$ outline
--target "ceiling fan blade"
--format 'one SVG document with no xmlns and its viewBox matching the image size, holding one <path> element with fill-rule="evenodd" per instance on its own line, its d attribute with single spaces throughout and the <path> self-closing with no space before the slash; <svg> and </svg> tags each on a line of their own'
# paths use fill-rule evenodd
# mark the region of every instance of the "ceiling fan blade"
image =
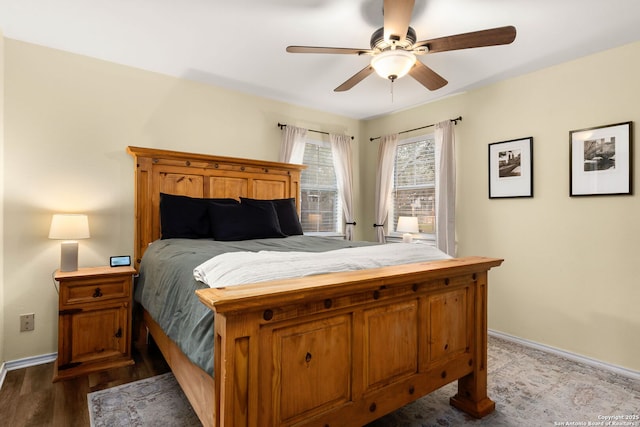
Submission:
<svg viewBox="0 0 640 427">
<path fill-rule="evenodd" d="M 366 54 L 373 54 L 374 50 L 367 49 L 343 48 L 329 47 L 300 46 L 288 46 L 286 49 L 287 52 L 292 53 L 307 53 L 330 54 L 355 54 L 359 55 Z"/>
<path fill-rule="evenodd" d="M 374 72 L 372 65 L 367 65 L 367 66 L 351 77 L 339 86 L 333 90 L 336 92 L 346 91 L 350 89 Z"/>
<path fill-rule="evenodd" d="M 441 52 L 471 48 L 510 44 L 515 40 L 516 34 L 516 28 L 512 26 L 507 26 L 496 28 L 472 32 L 417 42 L 412 46 L 415 48 L 427 45 L 429 53 Z"/>
<path fill-rule="evenodd" d="M 391 39 L 402 41 L 406 38 L 407 33 L 410 22 L 415 0 L 384 0 L 383 10 L 384 18 L 384 40 L 388 41 Z"/>
<path fill-rule="evenodd" d="M 416 61 L 415 65 L 411 69 L 409 73 L 411 76 L 428 89 L 433 91 L 438 89 L 446 85 L 449 82 L 441 76 L 430 68 L 425 65 L 420 61 Z"/>
</svg>

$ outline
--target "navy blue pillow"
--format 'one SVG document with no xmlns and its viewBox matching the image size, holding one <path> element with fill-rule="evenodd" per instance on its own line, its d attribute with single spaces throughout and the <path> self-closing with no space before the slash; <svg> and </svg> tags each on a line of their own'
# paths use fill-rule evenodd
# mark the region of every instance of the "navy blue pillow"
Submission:
<svg viewBox="0 0 640 427">
<path fill-rule="evenodd" d="M 281 230 L 286 236 L 298 235 L 302 235 L 303 233 L 302 227 L 299 218 L 295 202 L 295 198 L 265 200 L 253 199 L 241 197 L 241 203 L 259 206 L 269 204 L 273 205 L 276 211 Z"/>
<path fill-rule="evenodd" d="M 209 212 L 212 235 L 215 240 L 226 241 L 233 241 L 254 239 L 287 237 L 281 230 L 276 212 L 273 205 L 265 205 L 261 206 L 248 204 L 223 204 L 213 202 L 209 204 Z"/>
<path fill-rule="evenodd" d="M 179 195 L 175 195 L 160 193 L 160 209 L 161 239 L 178 238 L 211 238 L 211 230 L 208 210 L 208 206 L 211 202 L 240 205 L 238 201 L 234 199 L 217 199 L 195 198 Z"/>
</svg>

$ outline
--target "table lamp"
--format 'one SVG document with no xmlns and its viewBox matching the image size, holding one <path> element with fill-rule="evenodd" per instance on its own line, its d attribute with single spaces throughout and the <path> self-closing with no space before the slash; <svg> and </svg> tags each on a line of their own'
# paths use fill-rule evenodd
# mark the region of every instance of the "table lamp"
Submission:
<svg viewBox="0 0 640 427">
<path fill-rule="evenodd" d="M 78 239 L 85 239 L 90 237 L 87 215 L 79 214 L 54 214 L 52 218 L 49 235 L 49 239 L 65 240 L 61 244 L 61 256 L 60 271 L 65 272 L 76 271 L 78 267 Z"/>
<path fill-rule="evenodd" d="M 407 243 L 411 243 L 413 239 L 412 233 L 419 233 L 418 217 L 399 216 L 396 231 L 402 233 L 403 233 L 403 242 Z"/>
<path fill-rule="evenodd" d="M 322 223 L 322 214 L 309 213 L 308 215 L 308 219 L 310 226 L 314 229 L 311 231 L 320 231 L 320 227 Z"/>
</svg>

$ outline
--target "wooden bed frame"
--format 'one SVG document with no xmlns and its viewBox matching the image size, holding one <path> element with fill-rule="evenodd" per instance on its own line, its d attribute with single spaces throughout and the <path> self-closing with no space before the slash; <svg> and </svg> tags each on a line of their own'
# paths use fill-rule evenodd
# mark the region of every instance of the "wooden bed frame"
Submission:
<svg viewBox="0 0 640 427">
<path fill-rule="evenodd" d="M 456 259 L 237 286 L 226 289 L 205 289 L 196 292 L 199 299 L 214 312 L 214 379 L 185 356 L 145 311 L 144 321 L 204 426 L 361 426 L 399 408 L 457 379 L 459 391 L 449 400 L 452 405 L 476 417 L 483 417 L 494 410 L 495 404 L 487 395 L 487 270 L 502 264 L 501 258 L 468 257 Z M 194 154 L 162 150 L 128 147 L 128 152 L 135 158 L 135 264 L 137 268 L 147 245 L 160 237 L 159 192 L 202 197 L 298 198 L 301 166 L 297 165 Z"/>
</svg>

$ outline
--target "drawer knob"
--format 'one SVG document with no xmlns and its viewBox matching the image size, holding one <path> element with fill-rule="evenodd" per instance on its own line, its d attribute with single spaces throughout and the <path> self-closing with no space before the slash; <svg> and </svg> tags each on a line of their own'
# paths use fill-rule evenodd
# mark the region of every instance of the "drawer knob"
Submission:
<svg viewBox="0 0 640 427">
<path fill-rule="evenodd" d="M 93 298 L 98 298 L 103 296 L 101 289 L 98 286 L 93 293 Z"/>
<path fill-rule="evenodd" d="M 119 328 L 117 332 L 115 333 L 115 337 L 117 338 L 121 338 L 122 336 L 122 328 Z"/>
</svg>

